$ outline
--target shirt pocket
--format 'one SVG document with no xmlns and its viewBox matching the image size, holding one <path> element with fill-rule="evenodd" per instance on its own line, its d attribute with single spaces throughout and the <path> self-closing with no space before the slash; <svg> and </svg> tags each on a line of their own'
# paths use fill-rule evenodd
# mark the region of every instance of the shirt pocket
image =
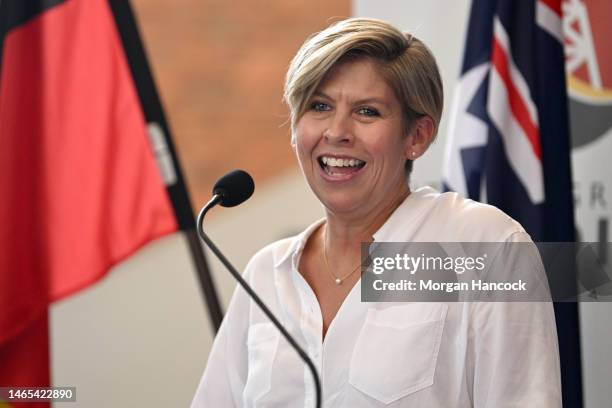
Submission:
<svg viewBox="0 0 612 408">
<path fill-rule="evenodd" d="M 351 385 L 367 395 L 385 404 L 389 404 L 410 394 L 433 385 L 434 375 L 448 304 L 422 303 L 395 306 L 380 310 L 369 309 L 365 323 L 360 332 L 352 355 L 348 381 Z"/>
<path fill-rule="evenodd" d="M 248 361 L 248 373 L 243 394 L 243 407 L 256 407 L 260 401 L 271 390 L 272 370 L 274 361 L 277 351 L 280 333 L 276 327 L 270 322 L 264 322 L 251 325 L 248 331 L 247 339 Z"/>
</svg>

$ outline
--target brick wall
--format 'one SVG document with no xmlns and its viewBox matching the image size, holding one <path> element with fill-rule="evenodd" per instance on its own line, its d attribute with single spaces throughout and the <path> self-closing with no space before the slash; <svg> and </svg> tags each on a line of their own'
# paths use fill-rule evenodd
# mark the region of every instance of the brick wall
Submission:
<svg viewBox="0 0 612 408">
<path fill-rule="evenodd" d="M 282 89 L 285 73 L 291 58 L 308 35 L 325 27 L 331 22 L 350 15 L 350 0 L 331 1 L 317 0 L 304 1 L 282 0 L 250 1 L 188 0 L 132 0 L 149 59 L 169 122 L 195 210 L 209 197 L 212 186 L 218 176 L 234 168 L 243 168 L 250 171 L 258 185 L 296 165 L 290 142 L 290 130 L 287 122 L 288 112 L 282 101 Z"/>
</svg>

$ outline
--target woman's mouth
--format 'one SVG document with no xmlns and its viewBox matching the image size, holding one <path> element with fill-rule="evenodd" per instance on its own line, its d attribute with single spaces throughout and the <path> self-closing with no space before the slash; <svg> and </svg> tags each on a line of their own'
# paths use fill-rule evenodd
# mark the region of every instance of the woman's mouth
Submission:
<svg viewBox="0 0 612 408">
<path fill-rule="evenodd" d="M 366 164 L 366 162 L 359 159 L 347 157 L 336 157 L 323 155 L 317 159 L 320 166 L 327 178 L 335 180 L 347 180 L 360 171 Z"/>
</svg>

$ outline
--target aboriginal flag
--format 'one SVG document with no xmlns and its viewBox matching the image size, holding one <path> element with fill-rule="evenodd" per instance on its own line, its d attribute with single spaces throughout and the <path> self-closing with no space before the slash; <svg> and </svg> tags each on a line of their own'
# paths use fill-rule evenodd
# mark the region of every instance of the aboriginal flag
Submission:
<svg viewBox="0 0 612 408">
<path fill-rule="evenodd" d="M 535 241 L 574 242 L 574 222 L 567 99 L 565 79 L 561 0 L 473 0 L 459 85 L 454 103 L 446 152 L 443 184 L 446 190 L 456 191 L 467 197 L 495 205 L 521 223 Z M 577 304 L 555 304 L 560 350 L 564 406 L 578 407 L 582 406 Z"/>
<path fill-rule="evenodd" d="M 99 280 L 113 265 L 129 256 L 148 241 L 177 230 L 182 225 L 168 190 L 177 186 L 177 178 L 170 164 L 163 175 L 156 161 L 168 148 L 163 139 L 160 128 L 147 123 L 110 2 L 103 0 L 0 0 L 0 308 L 0 386 L 49 386 L 48 305 Z M 189 207 L 184 213 L 185 220 L 193 219 Z"/>
</svg>

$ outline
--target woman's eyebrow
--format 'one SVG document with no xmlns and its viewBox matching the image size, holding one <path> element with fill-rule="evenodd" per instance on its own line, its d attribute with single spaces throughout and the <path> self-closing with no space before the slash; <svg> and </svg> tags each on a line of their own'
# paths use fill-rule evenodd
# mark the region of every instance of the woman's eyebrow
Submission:
<svg viewBox="0 0 612 408">
<path fill-rule="evenodd" d="M 385 106 L 387 106 L 387 104 L 383 98 L 375 97 L 370 97 L 362 99 L 352 102 L 357 105 L 366 104 L 370 104 L 374 103 L 379 104 Z"/>
<path fill-rule="evenodd" d="M 322 97 L 328 99 L 332 99 L 330 96 L 321 91 L 316 90 L 318 91 L 313 92 L 312 97 Z"/>
<path fill-rule="evenodd" d="M 386 107 L 388 105 L 383 98 L 375 96 L 371 96 L 373 97 L 368 97 L 350 102 L 355 105 L 370 104 L 374 103 L 382 105 Z M 315 97 L 321 97 L 330 100 L 334 99 L 322 91 L 315 91 L 312 96 Z"/>
</svg>

